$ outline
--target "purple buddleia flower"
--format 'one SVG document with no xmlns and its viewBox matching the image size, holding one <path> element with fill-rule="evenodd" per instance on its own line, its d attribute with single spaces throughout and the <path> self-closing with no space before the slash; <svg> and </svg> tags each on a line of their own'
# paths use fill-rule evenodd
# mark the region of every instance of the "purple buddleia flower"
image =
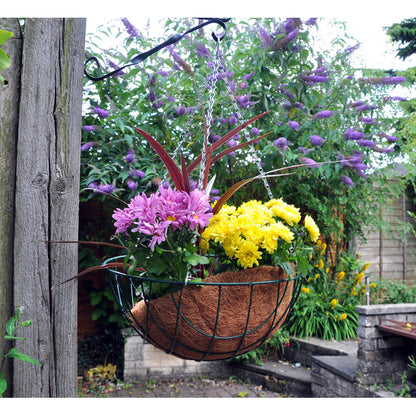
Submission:
<svg viewBox="0 0 416 416">
<path fill-rule="evenodd" d="M 137 37 L 138 36 L 138 32 L 134 26 L 129 22 L 127 18 L 122 18 L 121 20 L 123 23 L 126 29 L 130 39 L 133 39 Z"/>
<path fill-rule="evenodd" d="M 325 141 L 325 139 L 321 137 L 316 135 L 312 135 L 310 138 L 310 141 L 313 146 L 321 146 Z"/>
<path fill-rule="evenodd" d="M 82 127 L 83 129 L 84 130 L 89 132 L 96 131 L 99 129 L 99 126 L 93 125 L 87 125 Z"/>
<path fill-rule="evenodd" d="M 249 73 L 244 76 L 244 80 L 247 81 L 248 81 L 254 77 L 255 73 L 256 72 L 251 72 Z"/>
<path fill-rule="evenodd" d="M 378 122 L 369 117 L 361 117 L 358 119 L 364 123 L 364 124 L 369 125 L 373 124 L 374 125 L 378 124 Z"/>
<path fill-rule="evenodd" d="M 361 146 L 366 147 L 373 149 L 377 146 L 376 145 L 373 141 L 366 139 L 361 139 L 356 142 Z"/>
<path fill-rule="evenodd" d="M 365 138 L 367 136 L 363 133 L 358 131 L 356 131 L 351 128 L 350 128 L 346 130 L 344 134 L 344 139 L 349 140 L 360 140 Z"/>
<path fill-rule="evenodd" d="M 156 101 L 157 99 L 157 97 L 154 91 L 151 91 L 148 96 L 148 99 L 150 103 L 152 103 Z"/>
<path fill-rule="evenodd" d="M 179 116 L 186 114 L 186 108 L 183 106 L 179 106 L 176 111 Z"/>
<path fill-rule="evenodd" d="M 246 82 L 242 82 L 238 84 L 238 86 L 239 88 L 244 90 L 248 88 L 248 83 Z"/>
<path fill-rule="evenodd" d="M 352 187 L 354 186 L 354 184 L 352 180 L 349 176 L 345 175 L 342 175 L 341 177 L 341 181 L 346 185 Z"/>
<path fill-rule="evenodd" d="M 300 127 L 298 122 L 296 121 L 289 121 L 288 124 L 289 128 L 290 128 L 295 131 L 299 131 Z"/>
<path fill-rule="evenodd" d="M 259 28 L 259 32 L 262 40 L 261 48 L 263 49 L 264 48 L 272 47 L 274 42 L 273 43 L 273 39 L 267 32 L 264 28 Z"/>
<path fill-rule="evenodd" d="M 300 146 L 297 148 L 298 152 L 299 152 L 303 154 L 308 154 L 314 150 L 313 148 L 306 148 L 302 146 Z"/>
<path fill-rule="evenodd" d="M 138 185 L 138 184 L 134 179 L 129 177 L 126 181 L 127 185 L 130 190 L 134 190 L 137 189 Z"/>
<path fill-rule="evenodd" d="M 154 102 L 152 107 L 155 109 L 161 108 L 165 103 L 163 100 L 159 100 L 161 101 Z"/>
<path fill-rule="evenodd" d="M 250 100 L 249 102 L 250 95 L 248 93 L 247 95 L 241 96 L 236 96 L 236 100 L 240 107 L 244 108 L 248 108 L 251 104 Z"/>
<path fill-rule="evenodd" d="M 357 106 L 355 108 L 357 112 L 358 113 L 359 113 L 371 110 L 375 108 L 375 106 L 374 105 L 364 104 L 363 105 Z"/>
<path fill-rule="evenodd" d="M 231 147 L 233 147 L 237 145 L 237 141 L 233 139 L 230 139 L 228 142 L 228 146 Z"/>
<path fill-rule="evenodd" d="M 358 82 L 365 85 L 368 84 L 380 86 L 381 85 L 397 85 L 406 82 L 406 77 L 402 76 L 394 76 L 390 77 L 382 77 L 366 78 L 362 78 L 358 79 Z"/>
<path fill-rule="evenodd" d="M 304 23 L 309 26 L 314 26 L 316 24 L 317 20 L 317 18 L 310 18 Z"/>
<path fill-rule="evenodd" d="M 403 97 L 397 96 L 387 96 L 383 97 L 383 99 L 384 102 L 393 101 L 403 101 L 407 100 Z"/>
<path fill-rule="evenodd" d="M 118 69 L 120 67 L 117 64 L 112 61 L 109 61 L 109 63 L 110 67 L 114 69 Z M 117 72 L 114 76 L 120 76 L 126 74 L 121 70 Z"/>
<path fill-rule="evenodd" d="M 299 30 L 297 29 L 294 30 L 287 34 L 287 40 L 290 42 L 295 40 L 299 34 Z"/>
<path fill-rule="evenodd" d="M 334 115 L 334 111 L 324 110 L 315 114 L 314 118 L 317 119 L 324 119 L 332 117 Z"/>
<path fill-rule="evenodd" d="M 386 137 L 388 141 L 393 142 L 395 142 L 399 140 L 399 138 L 395 136 L 389 135 L 384 136 Z"/>
<path fill-rule="evenodd" d="M 274 145 L 282 151 L 285 151 L 287 149 L 288 145 L 288 140 L 284 137 L 280 137 L 274 141 Z"/>
<path fill-rule="evenodd" d="M 134 149 L 130 149 L 127 154 L 125 158 L 125 160 L 126 162 L 131 164 L 135 162 L 135 156 Z"/>
<path fill-rule="evenodd" d="M 320 75 L 302 75 L 299 77 L 309 85 L 313 85 L 314 84 L 328 81 L 329 79 L 328 77 Z"/>
<path fill-rule="evenodd" d="M 140 178 L 140 179 L 145 177 L 145 173 L 143 171 L 134 169 L 129 172 L 129 176 L 133 177 Z"/>
<path fill-rule="evenodd" d="M 113 193 L 115 189 L 114 185 L 110 184 L 99 184 L 96 190 L 99 192 L 107 194 L 111 194 Z"/>
<path fill-rule="evenodd" d="M 355 102 L 348 104 L 349 106 L 350 107 L 354 108 L 365 104 L 365 102 L 363 101 L 357 101 L 359 102 Z"/>
<path fill-rule="evenodd" d="M 233 125 L 238 123 L 238 119 L 236 114 L 232 115 L 231 115 L 228 120 L 229 124 L 232 125 Z"/>
<path fill-rule="evenodd" d="M 98 142 L 90 142 L 83 144 L 81 147 L 81 151 L 85 151 L 93 147 L 98 146 Z"/>
<path fill-rule="evenodd" d="M 301 156 L 300 155 L 299 159 L 301 162 L 301 163 L 309 165 L 312 168 L 318 168 L 320 165 L 312 159 L 307 157 Z"/>
<path fill-rule="evenodd" d="M 208 50 L 204 44 L 200 42 L 196 42 L 195 47 L 197 57 L 202 57 L 202 58 L 210 60 L 211 58 L 211 56 Z"/>
<path fill-rule="evenodd" d="M 169 72 L 164 70 L 160 70 L 155 72 L 157 73 L 155 74 L 161 75 L 163 77 L 167 77 L 169 76 Z"/>
<path fill-rule="evenodd" d="M 344 54 L 346 55 L 350 55 L 351 54 L 360 47 L 360 43 L 357 43 L 357 44 L 351 47 L 349 47 L 344 50 Z"/>
<path fill-rule="evenodd" d="M 256 127 L 253 127 L 250 132 L 252 136 L 258 136 L 260 134 L 260 130 Z"/>
<path fill-rule="evenodd" d="M 108 117 L 109 116 L 109 112 L 108 111 L 97 106 L 93 110 L 99 117 L 104 119 Z"/>
</svg>

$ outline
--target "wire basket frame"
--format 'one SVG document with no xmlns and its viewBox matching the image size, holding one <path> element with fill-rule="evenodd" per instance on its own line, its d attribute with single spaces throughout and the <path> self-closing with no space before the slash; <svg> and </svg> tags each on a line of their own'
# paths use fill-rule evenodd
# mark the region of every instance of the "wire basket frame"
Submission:
<svg viewBox="0 0 416 416">
<path fill-rule="evenodd" d="M 266 270 L 276 277 L 277 269 L 283 278 L 266 278 L 267 280 L 251 281 L 250 272 L 244 274 L 245 281 L 214 281 L 184 282 L 152 279 L 144 274 L 140 276 L 130 275 L 116 268 L 107 269 L 108 281 L 120 309 L 131 325 L 142 338 L 167 353 L 183 359 L 206 361 L 229 359 L 245 353 L 261 345 L 277 331 L 286 320 L 300 292 L 302 281 L 301 276 L 289 277 L 280 269 L 269 266 L 249 270 L 255 271 Z M 158 299 L 152 296 L 152 287 L 159 284 L 169 285 L 169 292 Z M 107 260 L 104 264 L 121 259 L 118 257 Z"/>
</svg>

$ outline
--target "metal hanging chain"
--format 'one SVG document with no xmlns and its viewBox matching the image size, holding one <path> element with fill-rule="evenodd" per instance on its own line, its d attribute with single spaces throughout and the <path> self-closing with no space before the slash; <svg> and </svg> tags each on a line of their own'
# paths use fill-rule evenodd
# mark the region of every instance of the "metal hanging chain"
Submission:
<svg viewBox="0 0 416 416">
<path fill-rule="evenodd" d="M 261 159 L 258 154 L 257 150 L 255 149 L 254 144 L 250 144 L 249 147 L 252 151 L 251 155 L 253 158 L 261 177 L 265 187 L 267 194 L 270 199 L 274 199 L 271 189 L 266 177 L 261 163 Z M 219 69 L 221 76 L 226 86 L 227 91 L 239 120 L 245 120 L 241 112 L 232 90 L 223 66 L 224 65 L 220 65 Z M 243 128 L 242 133 L 245 140 L 248 141 L 250 140 L 246 131 Z"/>
<path fill-rule="evenodd" d="M 213 64 L 211 75 L 209 78 L 212 84 L 209 87 L 209 98 L 207 115 L 206 119 L 207 133 L 207 143 L 212 131 L 213 117 L 213 110 L 214 106 L 215 94 L 219 72 L 221 64 L 220 57 L 220 40 L 217 40 L 216 45 L 215 58 Z M 198 188 L 201 189 L 204 177 L 205 168 L 207 163 L 206 158 L 207 149 L 205 139 L 203 145 L 201 156 L 200 171 L 198 183 Z"/>
<path fill-rule="evenodd" d="M 217 38 L 216 45 L 216 53 L 213 65 L 203 85 L 203 90 L 209 89 L 210 93 L 209 98 L 208 115 L 206 120 L 207 126 L 207 137 L 209 138 L 210 135 L 213 117 L 213 110 L 215 94 L 215 90 L 218 77 L 220 62 L 218 58 L 219 54 L 219 43 L 221 39 Z M 172 159 L 175 160 L 178 156 L 179 151 L 182 149 L 193 121 L 194 116 L 202 106 L 201 100 L 197 100 L 196 104 L 194 107 L 193 111 L 189 112 L 184 127 L 181 137 L 172 155 Z M 205 139 L 201 155 L 200 171 L 198 183 L 198 188 L 201 188 L 206 160 L 206 156 Z M 164 173 L 163 182 L 167 180 L 168 171 Z"/>
<path fill-rule="evenodd" d="M 226 27 L 225 23 L 231 19 L 229 18 L 226 19 L 222 18 L 210 18 L 206 21 L 188 30 L 182 34 L 176 34 L 169 37 L 166 41 L 147 51 L 139 54 L 134 57 L 130 62 L 125 65 L 110 72 L 101 76 L 97 77 L 90 75 L 87 71 L 87 65 L 92 61 L 100 68 L 102 68 L 97 58 L 93 56 L 87 59 L 84 65 L 84 73 L 89 80 L 96 81 L 100 81 L 104 79 L 112 76 L 116 74 L 120 71 L 130 66 L 139 64 L 153 54 L 164 48 L 177 42 L 183 38 L 184 36 L 205 26 L 214 23 L 218 24 L 224 29 L 224 33 L 220 36 L 218 36 L 212 31 L 212 36 L 215 41 L 221 40 L 225 37 L 226 33 Z"/>
</svg>

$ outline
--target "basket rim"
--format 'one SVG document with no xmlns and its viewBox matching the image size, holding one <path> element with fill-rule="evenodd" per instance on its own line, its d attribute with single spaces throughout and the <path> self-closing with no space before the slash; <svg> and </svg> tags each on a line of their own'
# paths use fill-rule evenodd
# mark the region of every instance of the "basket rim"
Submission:
<svg viewBox="0 0 416 416">
<path fill-rule="evenodd" d="M 247 285 L 268 284 L 272 284 L 286 282 L 295 281 L 302 278 L 302 275 L 296 275 L 292 277 L 288 277 L 284 279 L 277 279 L 264 281 L 244 282 L 207 282 L 203 280 L 197 282 L 190 280 L 186 281 L 169 280 L 155 279 L 150 277 L 133 275 L 117 270 L 114 268 L 108 267 L 106 271 L 116 276 L 125 277 L 133 280 L 144 281 L 159 283 L 174 284 L 180 286 L 190 285 L 199 286 L 230 286 Z M 105 266 L 109 263 L 126 258 L 122 255 L 120 256 L 116 256 L 108 259 L 103 262 L 103 266 Z M 280 267 L 278 266 L 272 266 L 275 267 Z"/>
</svg>

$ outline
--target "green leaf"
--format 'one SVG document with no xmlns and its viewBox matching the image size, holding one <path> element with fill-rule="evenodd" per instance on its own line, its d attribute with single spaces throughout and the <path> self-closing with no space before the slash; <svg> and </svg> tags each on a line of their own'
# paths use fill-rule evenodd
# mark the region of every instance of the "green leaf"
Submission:
<svg viewBox="0 0 416 416">
<path fill-rule="evenodd" d="M 4 338 L 6 340 L 26 340 L 26 338 L 22 337 L 11 336 L 9 335 L 5 335 Z"/>
<path fill-rule="evenodd" d="M 297 267 L 296 269 L 298 273 L 303 275 L 306 276 L 308 272 L 309 268 L 309 263 L 307 259 L 307 258 L 304 257 L 299 255 L 297 257 Z"/>
<path fill-rule="evenodd" d="M 28 355 L 23 353 L 19 353 L 16 348 L 11 348 L 6 355 L 7 358 L 11 358 L 18 359 L 22 361 L 28 362 L 37 365 L 41 365 L 37 360 L 33 358 Z"/>
<path fill-rule="evenodd" d="M 199 255 L 195 253 L 193 253 L 184 257 L 184 260 L 193 266 L 197 266 L 199 264 L 207 264 L 209 263 L 209 259 L 205 256 Z"/>
<path fill-rule="evenodd" d="M 2 372 L 0 372 L 0 398 L 3 397 L 3 393 L 7 390 L 7 381 L 5 380 L 4 373 Z"/>
<path fill-rule="evenodd" d="M 1 49 L 0 50 L 0 70 L 4 69 L 10 66 L 10 60 L 8 55 Z"/>
<path fill-rule="evenodd" d="M 32 320 L 27 320 L 20 323 L 21 328 L 22 327 L 28 327 L 32 324 Z"/>
<path fill-rule="evenodd" d="M 14 315 L 13 317 L 9 319 L 9 320 L 6 324 L 6 331 L 8 335 L 14 335 L 15 333 L 16 328 L 15 326 L 16 318 Z"/>
<path fill-rule="evenodd" d="M 0 45 L 2 44 L 8 39 L 14 36 L 15 35 L 11 32 L 6 30 L 0 29 Z"/>
</svg>

